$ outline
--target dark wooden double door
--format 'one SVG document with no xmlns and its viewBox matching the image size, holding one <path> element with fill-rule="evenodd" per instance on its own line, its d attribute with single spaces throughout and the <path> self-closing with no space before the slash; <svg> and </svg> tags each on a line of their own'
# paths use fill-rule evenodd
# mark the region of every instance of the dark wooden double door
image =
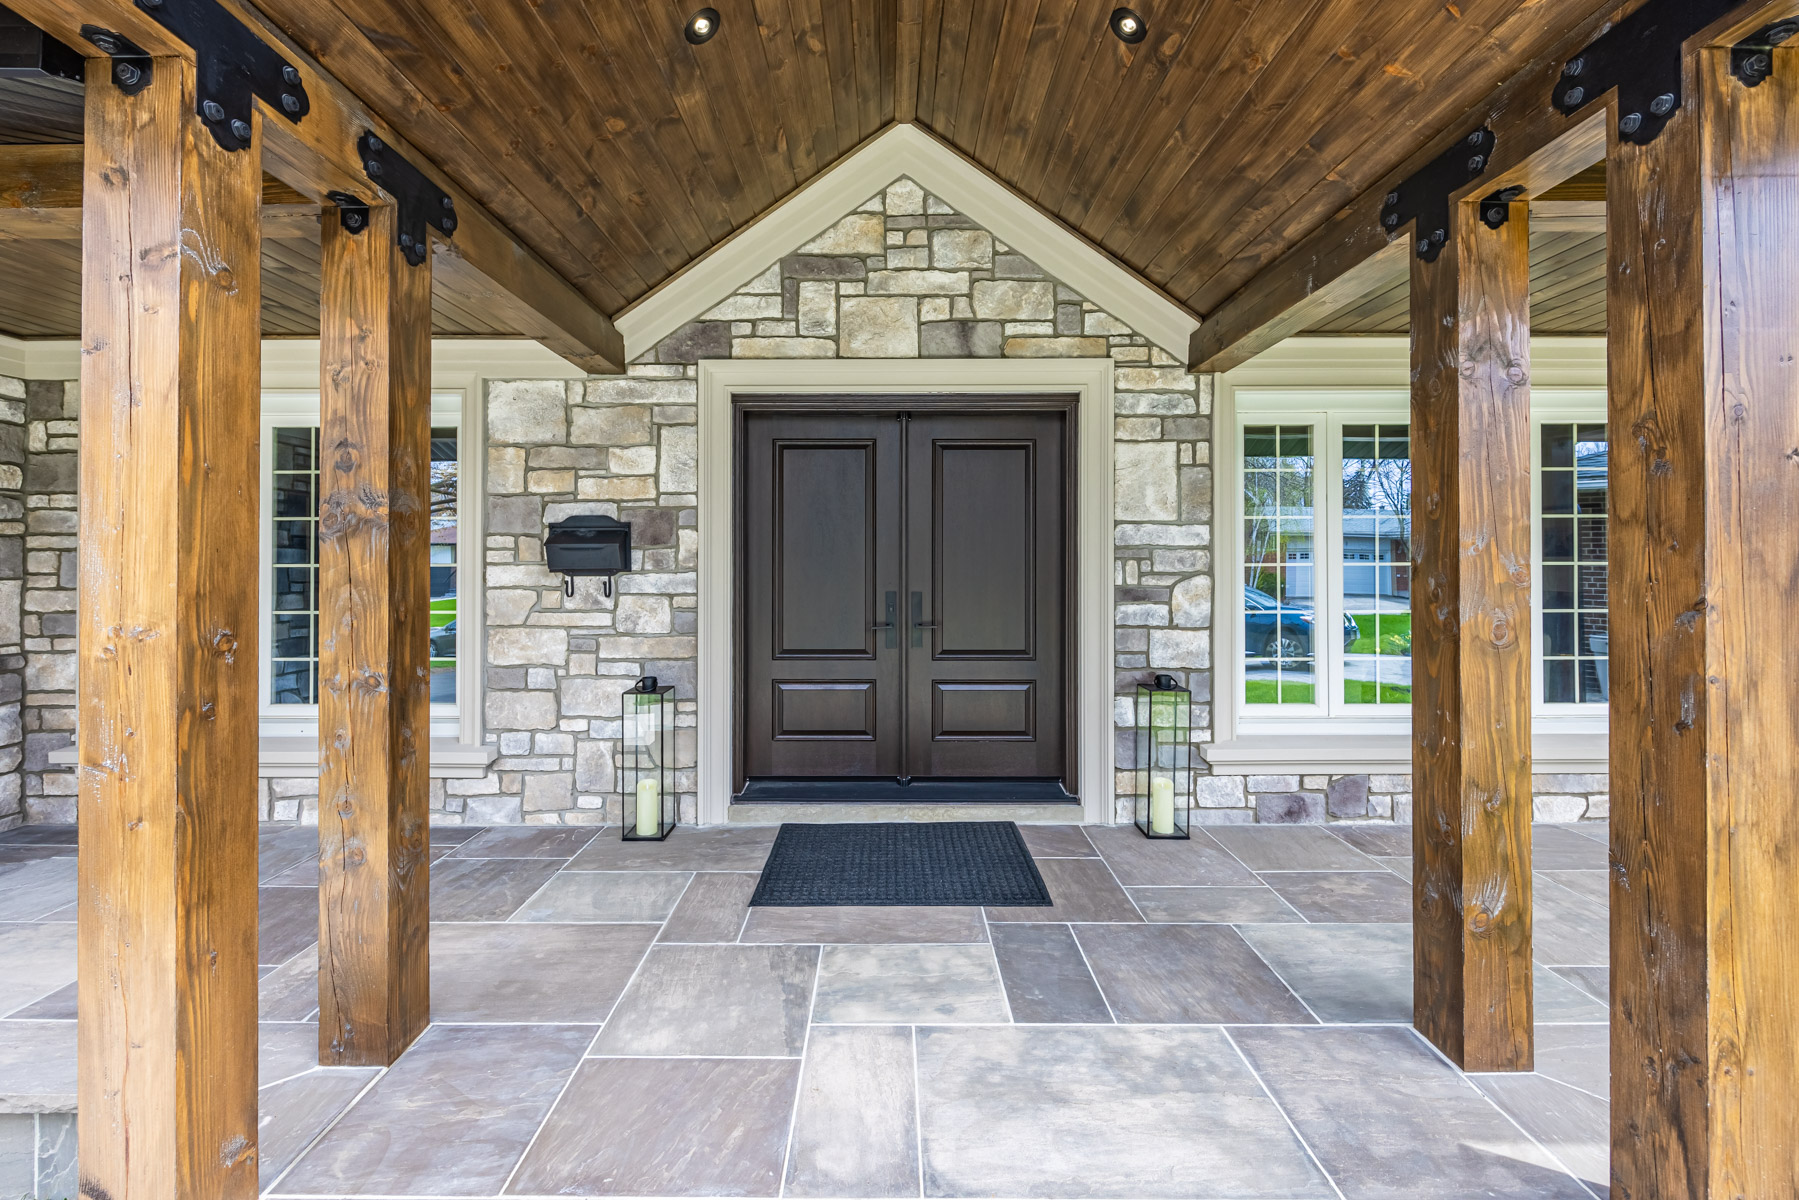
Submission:
<svg viewBox="0 0 1799 1200">
<path fill-rule="evenodd" d="M 749 412 L 740 427 L 741 665 L 742 777 L 754 778 L 1028 778 L 1069 780 L 1066 704 L 1071 569 L 1067 411 Z"/>
</svg>

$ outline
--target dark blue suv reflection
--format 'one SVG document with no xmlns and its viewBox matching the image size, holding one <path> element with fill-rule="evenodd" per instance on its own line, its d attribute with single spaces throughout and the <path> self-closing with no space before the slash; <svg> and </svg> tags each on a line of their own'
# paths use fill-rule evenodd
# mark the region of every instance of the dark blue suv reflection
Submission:
<svg viewBox="0 0 1799 1200">
<path fill-rule="evenodd" d="M 1276 597 L 1246 585 L 1244 600 L 1246 652 L 1248 656 L 1287 659 L 1309 657 L 1312 653 L 1315 615 L 1311 609 L 1289 605 L 1283 609 Z M 1358 638 L 1360 633 L 1354 620 L 1346 614 L 1343 618 L 1343 644 L 1347 651 Z"/>
</svg>

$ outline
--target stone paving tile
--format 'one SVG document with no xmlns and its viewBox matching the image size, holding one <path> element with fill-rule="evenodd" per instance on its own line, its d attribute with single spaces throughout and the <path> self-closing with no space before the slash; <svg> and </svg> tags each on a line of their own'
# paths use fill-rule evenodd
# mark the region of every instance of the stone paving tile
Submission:
<svg viewBox="0 0 1799 1200">
<path fill-rule="evenodd" d="M 22 1020 L 76 1020 L 78 1004 L 77 984 L 70 983 L 35 1002 L 9 1014 L 1 1014 L 9 1019 Z"/>
<path fill-rule="evenodd" d="M 1609 822 L 1601 820 L 1583 821 L 1558 827 L 1599 842 L 1609 846 Z"/>
<path fill-rule="evenodd" d="M 380 1072 L 378 1068 L 316 1068 L 310 1072 L 270 1083 L 259 1091 L 259 1123 L 258 1154 L 260 1187 L 269 1188 L 313 1140 L 336 1119 Z"/>
<path fill-rule="evenodd" d="M 258 960 L 260 964 L 278 965 L 287 961 L 319 940 L 319 901 L 317 888 L 279 887 L 261 887 L 258 896 Z"/>
<path fill-rule="evenodd" d="M 1584 1189 L 1543 1150 L 1524 1139 L 1501 1112 L 1408 1028 L 1333 1028 L 1237 1028 L 1229 1031 L 1347 1200 L 1369 1197 L 1427 1200 L 1471 1196 L 1589 1199 Z"/>
<path fill-rule="evenodd" d="M 919 1100 L 926 1195 L 941 1197 L 1190 1197 L 1198 1195 L 1299 1200 L 1335 1194 L 1223 1033 L 1215 1028 L 1156 1029 L 1022 1026 L 1007 1028 L 923 1028 L 918 1031 Z"/>
<path fill-rule="evenodd" d="M 1146 838 L 1133 826 L 1095 827 L 1088 831 L 1088 837 L 1104 857 L 1120 884 L 1127 886 L 1166 885 L 1235 885 L 1256 883 L 1255 875 L 1202 831 L 1195 828 L 1189 840 L 1161 840 Z"/>
<path fill-rule="evenodd" d="M 1116 1019 L 1125 1023 L 1269 1023 L 1314 1021 L 1303 1005 L 1231 927 L 1214 925 L 1084 925 L 1075 927 L 1075 936 Z"/>
<path fill-rule="evenodd" d="M 305 1021 L 313 1018 L 318 1006 L 317 953 L 316 945 L 305 950 L 277 968 L 262 975 L 259 981 L 259 1017 L 266 1021 Z M 437 947 L 434 932 L 432 951 L 435 958 Z"/>
<path fill-rule="evenodd" d="M 72 1198 L 79 1195 L 76 1117 L 74 1113 L 59 1114 L 39 1114 L 37 1118 L 38 1133 L 37 1196 L 47 1198 Z"/>
<path fill-rule="evenodd" d="M 1586 966 L 1607 964 L 1609 957 L 1609 912 L 1607 906 L 1557 884 L 1533 888 L 1533 948 L 1536 961 L 1540 964 Z"/>
<path fill-rule="evenodd" d="M 594 1034 L 593 1027 L 551 1025 L 464 1026 L 431 1026 L 317 1144 L 303 1154 L 281 1185 L 283 1192 L 310 1194 L 402 1194 L 491 1196 L 498 1193 L 575 1069 Z"/>
<path fill-rule="evenodd" d="M 1113 1019 L 1070 929 L 1067 925 L 1014 923 L 992 926 L 994 950 L 1013 1020 L 1020 1023 L 1110 1023 Z"/>
<path fill-rule="evenodd" d="M 0 922 L 24 922 L 42 920 L 58 909 L 74 903 L 76 898 L 77 865 L 74 857 L 53 857 L 22 863 L 0 873 Z"/>
<path fill-rule="evenodd" d="M 881 943 L 972 943 L 988 941 L 987 927 L 979 907 L 834 906 L 830 907 L 751 907 L 741 938 L 744 943 L 870 944 Z"/>
<path fill-rule="evenodd" d="M 72 824 L 31 824 L 0 832 L 0 845 L 19 846 L 37 846 L 48 845 L 73 847 L 78 844 L 77 827 Z"/>
<path fill-rule="evenodd" d="M 1610 877 L 1605 870 L 1548 870 L 1536 872 L 1537 877 L 1577 893 L 1597 903 L 1609 906 L 1610 895 L 1609 888 Z"/>
<path fill-rule="evenodd" d="M 1590 870 L 1603 872 L 1609 870 L 1609 850 L 1607 842 L 1594 840 L 1566 826 L 1536 825 L 1533 829 L 1532 866 L 1535 871 L 1566 870 Z"/>
<path fill-rule="evenodd" d="M 433 850 L 440 848 L 452 848 L 463 844 L 485 831 L 486 826 L 458 826 L 434 824 L 429 827 L 429 837 Z"/>
<path fill-rule="evenodd" d="M 276 1022 L 262 1021 L 258 1027 L 258 1085 L 263 1087 L 319 1068 L 319 1028 L 314 1022 Z"/>
<path fill-rule="evenodd" d="M 658 938 L 659 942 L 712 943 L 736 941 L 746 919 L 748 904 L 759 878 L 756 874 L 743 872 L 703 872 L 696 875 L 665 924 Z"/>
<path fill-rule="evenodd" d="M 1550 968 L 1553 973 L 1578 987 L 1582 992 L 1604 1004 L 1609 1005 L 1609 966 L 1558 966 Z"/>
<path fill-rule="evenodd" d="M 1335 1023 L 1410 1022 L 1412 1018 L 1412 931 L 1408 924 L 1337 924 L 1321 925 L 1241 925 L 1238 933 L 1322 1021 Z"/>
<path fill-rule="evenodd" d="M 1386 870 L 1343 872 L 1271 872 L 1264 877 L 1265 882 L 1310 922 L 1405 922 L 1412 918 L 1412 888 L 1410 883 Z"/>
<path fill-rule="evenodd" d="M 1208 833 L 1253 871 L 1327 871 L 1384 869 L 1370 858 L 1321 826 L 1244 826 L 1208 826 Z"/>
<path fill-rule="evenodd" d="M 1037 865 L 1053 901 L 1051 906 L 994 907 L 986 910 L 988 921 L 1088 922 L 1105 921 L 1139 922 L 1143 919 L 1102 859 L 1039 859 Z"/>
<path fill-rule="evenodd" d="M 432 864 L 430 871 L 430 916 L 435 921 L 505 921 L 555 876 L 561 865 L 558 860 L 518 858 L 464 859 L 449 857 Z"/>
<path fill-rule="evenodd" d="M 812 1019 L 818 1023 L 933 1024 L 1006 1022 L 1009 1018 L 993 953 L 986 945 L 824 946 Z"/>
<path fill-rule="evenodd" d="M 514 914 L 512 920 L 531 922 L 663 922 L 669 915 L 694 876 L 684 872 L 564 872 L 557 875 Z"/>
<path fill-rule="evenodd" d="M 1576 985 L 1539 963 L 1533 970 L 1534 989 L 1533 1004 L 1534 1019 L 1539 1022 L 1568 1023 L 1602 1023 L 1609 1020 L 1609 1003 L 1596 1000 Z"/>
<path fill-rule="evenodd" d="M 595 1058 L 584 1061 L 520 1166 L 507 1192 L 520 1195 L 653 1196 L 775 1196 L 779 1191 L 800 1067 L 798 1059 Z"/>
<path fill-rule="evenodd" d="M 1535 1027 L 1534 1065 L 1536 1073 L 1604 1099 L 1610 1096 L 1610 1027 L 1608 1023 L 1590 1024 L 1540 1024 Z"/>
<path fill-rule="evenodd" d="M 1362 853 L 1377 857 L 1410 857 L 1413 852 L 1413 840 L 1410 826 L 1340 823 L 1327 826 L 1331 832 Z"/>
<path fill-rule="evenodd" d="M 1379 857 L 1374 859 L 1384 867 L 1406 881 L 1411 882 L 1413 874 L 1413 860 L 1408 857 Z"/>
<path fill-rule="evenodd" d="M 76 930 L 71 924 L 0 924 L 0 1014 L 11 1013 L 43 998 L 73 982 L 76 977 Z"/>
<path fill-rule="evenodd" d="M 594 1046 L 595 1055 L 797 1056 L 803 1049 L 819 954 L 816 946 L 658 945 L 651 950 Z"/>
<path fill-rule="evenodd" d="M 1558 1159 L 1560 1163 L 1589 1184 L 1598 1195 L 1607 1195 L 1610 1187 L 1610 1118 L 1608 1101 L 1538 1074 L 1470 1075 L 1476 1086 Z"/>
<path fill-rule="evenodd" d="M 1034 858 L 1095 857 L 1097 852 L 1079 825 L 1049 825 L 1021 824 L 1019 828 L 1028 849 Z"/>
<path fill-rule="evenodd" d="M 657 933 L 656 925 L 561 925 L 508 923 L 432 925 L 431 934 L 431 985 L 432 1017 L 440 1021 L 481 1022 L 535 1021 L 574 1024 L 596 1024 L 604 1021 Z"/>
<path fill-rule="evenodd" d="M 812 1197 L 900 1197 L 920 1194 L 913 1030 L 906 1027 L 843 1027 L 816 1027 L 809 1038 L 801 1073 L 783 1194 Z"/>
<path fill-rule="evenodd" d="M 317 859 L 319 851 L 319 832 L 315 825 L 265 825 L 259 827 L 259 881 L 265 883 L 298 865 Z"/>
<path fill-rule="evenodd" d="M 457 848 L 451 857 L 460 858 L 513 858 L 570 859 L 597 836 L 592 828 L 548 828 L 528 826 L 494 826 L 486 829 Z"/>
<path fill-rule="evenodd" d="M 1303 919 L 1274 889 L 1266 886 L 1206 886 L 1202 887 L 1127 887 L 1130 896 L 1146 921 L 1194 923 L 1297 922 Z"/>
<path fill-rule="evenodd" d="M 66 1111 L 72 1107 L 76 1089 L 76 1027 L 69 1021 L 0 1021 L 0 1112 Z"/>
<path fill-rule="evenodd" d="M 0 875 L 21 864 L 56 857 L 74 857 L 75 848 L 71 846 L 47 845 L 0 845 Z"/>
<path fill-rule="evenodd" d="M 623 841 L 615 831 L 607 830 L 594 839 L 568 866 L 572 870 L 761 871 L 776 834 L 776 826 L 741 827 L 678 828 L 664 841 Z"/>
</svg>

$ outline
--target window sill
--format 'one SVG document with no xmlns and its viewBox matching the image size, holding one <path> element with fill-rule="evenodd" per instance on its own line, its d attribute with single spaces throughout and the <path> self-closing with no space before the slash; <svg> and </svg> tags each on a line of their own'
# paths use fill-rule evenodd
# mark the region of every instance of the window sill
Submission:
<svg viewBox="0 0 1799 1200">
<path fill-rule="evenodd" d="M 318 746 L 315 738 L 265 736 L 259 739 L 259 776 L 263 778 L 312 778 L 318 776 Z M 432 738 L 430 748 L 429 777 L 434 778 L 479 778 L 487 774 L 498 753 L 497 746 L 463 744 L 452 738 Z M 77 750 L 70 746 L 50 752 L 47 763 L 53 768 L 77 766 Z"/>
<path fill-rule="evenodd" d="M 1227 775 L 1315 773 L 1404 774 L 1412 772 L 1410 729 L 1383 733 L 1327 734 L 1304 732 L 1248 735 L 1200 747 L 1215 774 Z M 1604 734 L 1537 733 L 1533 737 L 1533 774 L 1604 774 L 1609 771 L 1608 740 Z"/>
</svg>

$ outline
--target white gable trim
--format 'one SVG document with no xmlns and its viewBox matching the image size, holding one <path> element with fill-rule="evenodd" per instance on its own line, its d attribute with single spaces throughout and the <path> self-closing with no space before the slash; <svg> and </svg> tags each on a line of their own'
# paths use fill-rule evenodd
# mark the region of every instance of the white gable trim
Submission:
<svg viewBox="0 0 1799 1200">
<path fill-rule="evenodd" d="M 1044 270 L 1182 361 L 1198 320 L 1183 307 L 930 134 L 911 124 L 898 124 L 875 136 L 744 228 L 613 318 L 624 339 L 627 361 L 652 349 L 660 340 L 725 299 L 768 267 L 904 175 L 1038 264 Z"/>
</svg>

